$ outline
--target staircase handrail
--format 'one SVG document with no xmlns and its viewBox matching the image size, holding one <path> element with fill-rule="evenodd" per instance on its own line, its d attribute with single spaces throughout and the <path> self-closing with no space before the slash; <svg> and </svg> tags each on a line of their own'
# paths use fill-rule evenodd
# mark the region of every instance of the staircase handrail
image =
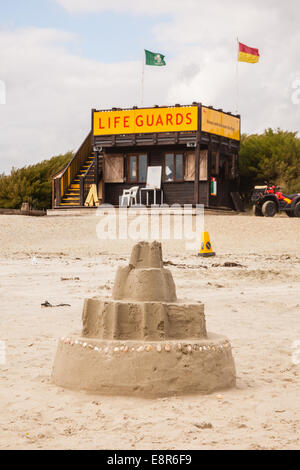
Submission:
<svg viewBox="0 0 300 470">
<path fill-rule="evenodd" d="M 84 204 L 85 199 L 86 199 L 88 191 L 85 190 L 85 181 L 90 172 L 93 168 L 95 164 L 95 159 L 96 161 L 97 156 L 95 155 L 92 161 L 86 170 L 84 174 L 79 177 L 80 183 L 80 205 L 83 206 Z"/>
<path fill-rule="evenodd" d="M 85 178 L 88 174 L 90 170 L 93 166 L 95 161 L 95 156 L 94 158 L 87 169 L 84 174 L 79 177 L 81 178 Z"/>
<path fill-rule="evenodd" d="M 91 130 L 73 157 L 63 170 L 60 171 L 53 176 L 55 180 L 55 184 L 56 206 L 60 204 L 61 200 L 67 189 L 78 172 L 81 166 L 87 158 L 91 151 L 92 141 L 92 133 Z"/>
<path fill-rule="evenodd" d="M 85 139 L 77 151 L 74 156 L 67 165 L 64 169 L 62 175 L 61 173 L 61 177 L 63 176 L 69 167 L 78 157 L 79 156 L 82 149 L 85 145 L 91 136 L 91 132 L 89 132 Z M 90 146 L 91 148 L 91 145 Z"/>
</svg>

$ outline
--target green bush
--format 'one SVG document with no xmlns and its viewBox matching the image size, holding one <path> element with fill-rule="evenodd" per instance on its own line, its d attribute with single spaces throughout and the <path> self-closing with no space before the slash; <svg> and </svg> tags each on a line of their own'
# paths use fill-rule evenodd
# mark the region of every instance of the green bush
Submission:
<svg viewBox="0 0 300 470">
<path fill-rule="evenodd" d="M 67 154 L 55 156 L 48 160 L 45 160 L 37 164 L 18 169 L 13 168 L 10 175 L 0 175 L 0 207 L 7 208 L 17 209 L 21 207 L 22 202 L 28 202 L 32 208 L 39 209 L 46 209 L 51 207 L 52 195 L 52 181 L 51 177 L 61 169 L 64 168 L 73 156 L 72 152 L 65 153 Z"/>
<path fill-rule="evenodd" d="M 267 129 L 263 134 L 242 135 L 239 157 L 239 165 L 241 180 L 240 190 L 245 197 L 249 196 L 249 192 L 256 184 L 264 184 L 265 181 L 272 182 L 280 186 L 283 192 L 289 193 L 294 192 L 300 192 L 300 140 L 297 136 L 297 132 L 290 132 L 279 129 L 275 131 L 271 129 Z"/>
</svg>

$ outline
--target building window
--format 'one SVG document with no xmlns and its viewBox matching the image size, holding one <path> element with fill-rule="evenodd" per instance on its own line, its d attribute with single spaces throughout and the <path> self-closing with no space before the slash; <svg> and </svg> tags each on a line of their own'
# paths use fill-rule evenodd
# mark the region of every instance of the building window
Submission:
<svg viewBox="0 0 300 470">
<path fill-rule="evenodd" d="M 137 157 L 135 156 L 130 156 L 129 159 L 129 181 L 137 181 Z"/>
<path fill-rule="evenodd" d="M 128 155 L 127 160 L 127 181 L 131 183 L 144 183 L 146 182 L 147 172 L 147 154 L 135 154 L 133 155 Z"/>
<path fill-rule="evenodd" d="M 183 154 L 181 153 L 167 153 L 165 154 L 164 165 L 164 178 L 165 182 L 183 181 L 184 179 L 184 167 Z"/>
</svg>

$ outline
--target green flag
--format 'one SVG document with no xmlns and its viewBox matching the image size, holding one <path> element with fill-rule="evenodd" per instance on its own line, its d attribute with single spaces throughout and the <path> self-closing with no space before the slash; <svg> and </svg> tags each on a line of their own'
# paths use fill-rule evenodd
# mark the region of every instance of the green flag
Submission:
<svg viewBox="0 0 300 470">
<path fill-rule="evenodd" d="M 155 53 L 147 50 L 145 50 L 145 61 L 146 65 L 155 66 L 165 66 L 166 64 L 167 63 L 163 60 L 165 56 L 159 53 Z"/>
</svg>

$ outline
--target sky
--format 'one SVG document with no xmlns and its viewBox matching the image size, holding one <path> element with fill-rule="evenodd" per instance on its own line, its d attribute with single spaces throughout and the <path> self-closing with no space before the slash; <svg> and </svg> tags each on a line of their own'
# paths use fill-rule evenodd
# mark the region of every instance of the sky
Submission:
<svg viewBox="0 0 300 470">
<path fill-rule="evenodd" d="M 300 4 L 297 0 L 285 2 L 274 0 L 215 0 L 211 2 L 200 0 L 10 0 L 0 0 L 0 172 L 9 173 L 12 167 L 22 167 L 77 148 L 91 129 L 91 108 L 103 109 L 141 105 L 141 80 L 144 49 L 165 54 L 166 67 L 145 67 L 144 84 L 144 106 L 190 104 L 194 101 L 241 114 L 243 133 L 258 133 L 269 127 L 295 131 L 299 131 L 300 91 L 300 31 L 299 24 Z M 259 64 L 237 63 L 237 38 L 246 45 L 258 48 L 261 56 Z"/>
</svg>

